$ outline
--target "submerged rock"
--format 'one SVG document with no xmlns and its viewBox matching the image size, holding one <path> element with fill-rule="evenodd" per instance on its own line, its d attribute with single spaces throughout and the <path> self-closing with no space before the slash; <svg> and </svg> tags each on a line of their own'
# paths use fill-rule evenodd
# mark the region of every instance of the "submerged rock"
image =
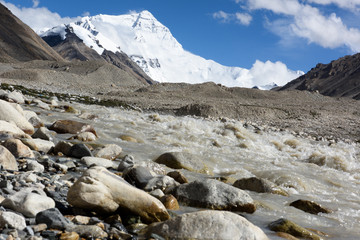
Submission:
<svg viewBox="0 0 360 240">
<path fill-rule="evenodd" d="M 273 183 L 265 179 L 261 179 L 256 177 L 251 177 L 249 178 L 245 178 L 237 180 L 233 185 L 235 187 L 240 188 L 238 189 L 248 190 L 260 193 L 270 193 L 277 194 L 285 196 L 288 196 L 288 193 L 284 190 Z"/>
<path fill-rule="evenodd" d="M 331 213 L 331 211 L 312 201 L 304 200 L 300 200 L 302 199 L 290 203 L 290 206 L 292 206 L 301 210 L 305 212 L 313 214 L 324 213 Z"/>
<path fill-rule="evenodd" d="M 58 133 L 64 133 L 77 134 L 83 132 L 92 132 L 96 137 L 97 135 L 97 134 L 95 130 L 92 126 L 88 124 L 75 121 L 71 120 L 58 120 L 51 126 L 48 128 L 51 130 L 53 130 Z"/>
<path fill-rule="evenodd" d="M 156 159 L 154 160 L 156 163 L 163 164 L 170 168 L 177 169 L 185 169 L 189 171 L 197 172 L 207 174 L 212 174 L 212 173 L 208 168 L 204 162 L 203 160 L 196 156 L 188 153 L 176 152 L 168 152 L 170 153 L 165 153 L 160 156 Z"/>
<path fill-rule="evenodd" d="M 317 235 L 298 225 L 286 219 L 281 218 L 269 224 L 269 229 L 276 232 L 282 232 L 287 233 L 293 236 L 307 239 L 316 240 L 320 240 L 321 238 Z"/>
<path fill-rule="evenodd" d="M 155 223 L 150 225 L 145 231 L 146 237 L 150 238 L 154 234 L 166 239 L 213 239 L 224 240 L 231 239 L 235 240 L 237 239 L 241 240 L 245 239 L 260 240 L 268 240 L 268 238 L 260 228 L 254 225 L 244 218 L 237 214 L 224 211 L 214 211 L 208 210 L 206 211 L 202 211 L 184 214 L 161 223 Z"/>
<path fill-rule="evenodd" d="M 89 169 L 80 177 L 68 191 L 67 199 L 69 203 L 76 207 L 103 212 L 114 212 L 120 207 L 125 209 L 138 215 L 146 222 L 153 222 L 167 220 L 169 215 L 162 203 L 158 200 L 145 192 L 134 187 L 127 183 L 126 181 L 102 167 L 97 166 Z"/>
<path fill-rule="evenodd" d="M 215 210 L 225 210 L 246 212 L 251 213 L 255 212 L 256 207 L 252 198 L 244 191 L 224 183 L 215 180 L 209 179 L 204 180 L 197 180 L 193 182 L 187 184 L 183 184 L 177 187 L 174 191 L 174 195 L 180 202 L 190 206 L 197 207 L 214 209 Z"/>
</svg>

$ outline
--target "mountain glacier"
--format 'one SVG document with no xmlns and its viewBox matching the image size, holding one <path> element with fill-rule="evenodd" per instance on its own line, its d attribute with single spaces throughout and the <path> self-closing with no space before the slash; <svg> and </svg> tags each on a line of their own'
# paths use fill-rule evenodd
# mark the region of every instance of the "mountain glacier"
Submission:
<svg viewBox="0 0 360 240">
<path fill-rule="evenodd" d="M 64 40 L 66 37 L 66 29 L 74 33 L 89 47 L 93 49 L 101 55 L 105 49 L 114 52 L 121 51 L 125 53 L 135 62 L 153 79 L 159 82 L 176 82 L 197 83 L 208 82 L 210 81 L 231 87 L 235 86 L 246 87 L 252 87 L 256 86 L 260 88 L 264 86 L 283 85 L 303 74 L 301 71 L 292 71 L 287 68 L 285 64 L 278 62 L 274 63 L 269 61 L 266 62 L 256 61 L 251 69 L 224 66 L 211 60 L 207 60 L 199 56 L 193 54 L 185 50 L 179 42 L 174 38 L 169 29 L 158 21 L 150 12 L 145 10 L 139 13 L 132 13 L 118 16 L 104 15 L 98 15 L 90 17 L 83 17 L 80 21 L 55 27 L 47 31 L 38 34 L 42 37 L 58 35 Z"/>
</svg>

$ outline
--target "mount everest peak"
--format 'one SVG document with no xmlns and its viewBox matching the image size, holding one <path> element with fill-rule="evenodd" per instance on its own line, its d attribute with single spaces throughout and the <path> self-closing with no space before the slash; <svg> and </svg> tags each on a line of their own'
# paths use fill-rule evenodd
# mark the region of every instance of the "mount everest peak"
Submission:
<svg viewBox="0 0 360 240">
<path fill-rule="evenodd" d="M 182 46 L 173 36 L 168 28 L 161 23 L 148 11 L 145 10 L 138 13 L 133 13 L 115 16 L 109 15 L 99 15 L 88 17 L 84 17 L 79 21 L 68 24 L 55 27 L 45 32 L 39 33 L 40 37 L 45 37 L 58 35 L 64 40 L 68 31 L 77 35 L 86 45 L 94 50 L 100 55 L 106 50 L 114 53 L 118 52 L 122 52 L 126 54 L 148 75 L 153 79 L 159 82 L 181 82 L 192 83 L 213 82 L 222 84 L 230 87 L 237 86 L 243 87 L 264 86 L 274 83 L 278 85 L 283 85 L 303 74 L 302 72 L 297 72 L 288 70 L 285 64 L 278 62 L 275 63 L 269 62 L 264 63 L 257 60 L 252 69 L 248 69 L 237 67 L 229 67 L 219 64 L 212 60 L 208 60 L 184 50 Z M 258 62 L 263 64 L 263 68 L 269 70 L 262 76 L 257 76 L 254 71 Z M 260 72 L 265 71 L 261 69 Z"/>
</svg>

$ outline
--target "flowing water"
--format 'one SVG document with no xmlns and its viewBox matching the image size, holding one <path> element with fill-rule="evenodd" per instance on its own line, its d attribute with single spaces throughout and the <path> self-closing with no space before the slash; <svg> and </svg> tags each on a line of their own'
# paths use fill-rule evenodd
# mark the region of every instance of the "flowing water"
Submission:
<svg viewBox="0 0 360 240">
<path fill-rule="evenodd" d="M 287 197 L 273 194 L 248 192 L 260 204 L 255 214 L 243 214 L 247 219 L 263 229 L 266 234 L 272 239 L 277 239 L 274 233 L 266 228 L 269 223 L 283 217 L 293 221 L 304 227 L 315 229 L 330 235 L 325 239 L 360 239 L 360 148 L 358 144 L 351 143 L 318 141 L 294 136 L 287 132 L 271 131 L 262 131 L 251 126 L 244 127 L 244 123 L 240 121 L 219 121 L 188 117 L 179 117 L 123 110 L 118 108 L 107 108 L 94 105 L 90 106 L 73 103 L 74 108 L 98 115 L 97 119 L 88 122 L 94 126 L 99 136 L 100 143 L 115 143 L 121 146 L 125 153 L 133 155 L 136 162 L 151 161 L 163 153 L 171 151 L 179 151 L 191 153 L 201 157 L 215 176 L 225 176 L 236 179 L 254 176 L 265 178 L 284 188 L 291 195 Z M 292 207 L 288 204 L 299 199 L 312 200 L 333 211 L 329 214 L 312 215 Z M 65 118 L 83 121 L 72 114 L 54 113 L 50 115 L 42 114 L 41 117 L 49 124 L 56 120 Z M 120 135 L 131 135 L 142 143 L 125 142 L 120 139 Z M 210 177 L 204 175 L 196 177 Z"/>
</svg>

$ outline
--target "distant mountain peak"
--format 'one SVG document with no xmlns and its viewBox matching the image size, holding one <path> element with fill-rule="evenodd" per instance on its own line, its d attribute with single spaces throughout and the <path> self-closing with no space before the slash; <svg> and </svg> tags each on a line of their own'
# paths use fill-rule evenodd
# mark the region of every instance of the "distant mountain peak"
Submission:
<svg viewBox="0 0 360 240">
<path fill-rule="evenodd" d="M 220 83 L 227 86 L 239 86 L 246 87 L 261 86 L 271 84 L 263 81 L 259 83 L 253 81 L 247 69 L 236 67 L 227 67 L 219 64 L 211 60 L 207 60 L 201 57 L 184 50 L 182 46 L 171 33 L 169 29 L 160 22 L 148 11 L 146 10 L 137 13 L 132 13 L 114 16 L 110 15 L 98 15 L 90 17 L 84 17 L 78 22 L 67 25 L 86 45 L 94 50 L 101 56 L 104 51 L 117 52 L 122 52 L 126 54 L 147 74 L 153 79 L 160 82 L 181 82 L 194 83 L 211 82 Z M 54 28 L 47 32 L 39 34 L 43 37 L 56 34 L 64 36 L 66 29 L 59 28 Z M 291 73 L 296 77 L 296 73 Z"/>
</svg>

